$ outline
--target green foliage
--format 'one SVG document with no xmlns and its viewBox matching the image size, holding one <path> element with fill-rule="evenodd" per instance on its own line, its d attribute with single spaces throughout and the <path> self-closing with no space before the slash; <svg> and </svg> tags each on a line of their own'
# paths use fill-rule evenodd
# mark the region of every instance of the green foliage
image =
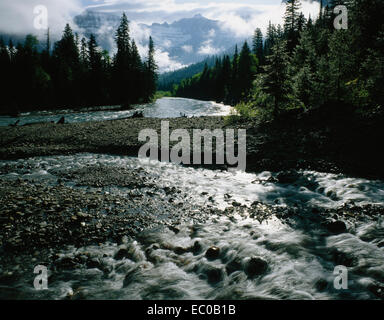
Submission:
<svg viewBox="0 0 384 320">
<path fill-rule="evenodd" d="M 170 91 L 157 91 L 155 94 L 153 99 L 155 100 L 160 99 L 164 97 L 172 97 L 172 92 Z"/>
</svg>

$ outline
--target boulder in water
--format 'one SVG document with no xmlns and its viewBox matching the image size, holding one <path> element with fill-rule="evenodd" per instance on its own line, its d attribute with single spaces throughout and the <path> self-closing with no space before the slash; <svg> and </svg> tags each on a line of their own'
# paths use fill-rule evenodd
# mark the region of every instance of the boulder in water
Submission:
<svg viewBox="0 0 384 320">
<path fill-rule="evenodd" d="M 338 221 L 328 222 L 326 225 L 327 229 L 332 233 L 336 234 L 345 233 L 347 230 L 347 228 L 344 222 L 340 220 L 336 220 Z"/>
<path fill-rule="evenodd" d="M 268 266 L 267 262 L 260 258 L 256 257 L 251 257 L 247 262 L 245 268 L 245 273 L 251 278 L 252 278 L 256 276 L 264 274 L 267 270 Z"/>
<path fill-rule="evenodd" d="M 143 112 L 141 111 L 135 111 L 133 115 L 128 118 L 144 118 Z"/>
<path fill-rule="evenodd" d="M 207 279 L 206 280 L 211 284 L 215 284 L 223 280 L 224 276 L 224 273 L 222 269 L 215 266 L 213 266 L 209 264 L 205 264 L 201 266 L 200 267 L 200 274 L 204 276 L 202 277 Z"/>
<path fill-rule="evenodd" d="M 212 260 L 217 259 L 219 257 L 220 253 L 220 248 L 219 248 L 215 246 L 212 246 L 207 250 L 205 255 L 207 259 Z"/>
<path fill-rule="evenodd" d="M 238 257 L 236 257 L 230 261 L 226 266 L 226 270 L 228 275 L 236 271 L 240 271 L 243 268 L 241 259 Z"/>
<path fill-rule="evenodd" d="M 299 175 L 296 171 L 292 170 L 288 170 L 290 171 L 285 171 L 279 172 L 276 176 L 277 181 L 280 183 L 284 184 L 288 184 L 293 183 L 298 180 L 299 176 Z"/>
<path fill-rule="evenodd" d="M 121 248 L 121 250 L 120 248 L 116 254 L 115 253 L 114 259 L 119 260 L 121 260 L 128 257 L 129 255 L 129 253 L 127 249 L 125 248 Z"/>
</svg>

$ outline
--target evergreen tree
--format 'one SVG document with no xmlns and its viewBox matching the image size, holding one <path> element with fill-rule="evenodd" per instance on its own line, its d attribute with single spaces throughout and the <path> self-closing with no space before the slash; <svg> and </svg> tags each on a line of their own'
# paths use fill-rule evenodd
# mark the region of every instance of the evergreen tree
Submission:
<svg viewBox="0 0 384 320">
<path fill-rule="evenodd" d="M 264 57 L 270 55 L 271 53 L 271 48 L 275 45 L 277 38 L 276 27 L 269 20 L 269 25 L 268 25 L 265 43 L 264 48 Z"/>
<path fill-rule="evenodd" d="M 60 102 L 70 106 L 74 106 L 80 103 L 79 98 L 81 94 L 81 79 L 79 71 L 80 71 L 79 64 L 80 66 L 79 52 L 73 32 L 68 23 L 65 27 L 62 38 L 56 43 L 53 51 L 54 67 L 55 93 Z"/>
<path fill-rule="evenodd" d="M 155 60 L 155 50 L 154 43 L 152 37 L 149 37 L 149 42 L 148 55 L 146 63 L 146 74 L 147 90 L 146 94 L 148 98 L 147 100 L 152 100 L 156 91 L 156 85 L 158 77 L 158 72 L 157 74 L 158 67 Z"/>
<path fill-rule="evenodd" d="M 265 67 L 265 75 L 263 83 L 263 90 L 273 98 L 274 103 L 273 108 L 273 112 L 275 116 L 278 114 L 281 107 L 283 103 L 287 100 L 287 96 L 290 90 L 289 81 L 288 67 L 289 59 L 286 46 L 287 46 L 286 41 L 282 40 L 278 41 L 272 49 L 271 55 L 267 57 L 267 63 Z"/>
<path fill-rule="evenodd" d="M 256 57 L 252 54 L 247 42 L 245 42 L 243 46 L 239 57 L 238 72 L 238 81 L 242 98 L 244 99 L 247 98 L 251 90 L 253 81 L 255 78 L 256 73 L 257 61 Z"/>
<path fill-rule="evenodd" d="M 131 77 L 132 66 L 133 64 L 131 52 L 131 44 L 129 30 L 129 23 L 125 13 L 124 13 L 121 19 L 120 24 L 116 32 L 115 40 L 117 47 L 117 52 L 114 59 L 114 75 L 115 103 L 119 103 L 128 105 L 136 102 L 133 98 L 134 85 L 134 81 Z"/>
<path fill-rule="evenodd" d="M 264 57 L 263 53 L 264 51 L 263 36 L 262 32 L 258 27 L 255 31 L 253 39 L 253 52 L 256 56 L 259 62 L 259 65 L 262 65 L 264 62 Z"/>
<path fill-rule="evenodd" d="M 299 30 L 301 28 L 303 28 L 304 22 L 301 15 L 299 11 L 301 6 L 300 0 L 286 0 L 286 10 L 284 18 L 284 28 L 287 39 L 287 47 L 289 52 L 292 52 L 297 43 Z"/>
</svg>

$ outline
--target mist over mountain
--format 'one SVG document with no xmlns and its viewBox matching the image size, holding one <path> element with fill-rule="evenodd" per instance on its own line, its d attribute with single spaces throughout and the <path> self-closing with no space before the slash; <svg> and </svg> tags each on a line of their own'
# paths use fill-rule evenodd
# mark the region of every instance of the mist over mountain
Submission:
<svg viewBox="0 0 384 320">
<path fill-rule="evenodd" d="M 157 51 L 157 56 L 161 72 L 168 71 L 181 68 L 194 63 L 199 62 L 212 55 L 218 55 L 226 51 L 236 43 L 246 40 L 224 30 L 220 25 L 220 21 L 208 19 L 199 14 L 197 14 L 190 18 L 184 18 L 171 23 L 154 23 L 150 25 L 136 23 L 133 19 L 130 23 L 131 33 L 139 48 L 140 53 L 144 55 L 150 34 L 153 38 Z M 115 48 L 114 39 L 114 34 L 120 20 L 120 14 L 113 12 L 102 12 L 87 10 L 84 13 L 75 17 L 74 21 L 77 27 L 87 36 L 91 34 L 95 34 L 98 42 L 101 47 L 113 52 Z"/>
</svg>

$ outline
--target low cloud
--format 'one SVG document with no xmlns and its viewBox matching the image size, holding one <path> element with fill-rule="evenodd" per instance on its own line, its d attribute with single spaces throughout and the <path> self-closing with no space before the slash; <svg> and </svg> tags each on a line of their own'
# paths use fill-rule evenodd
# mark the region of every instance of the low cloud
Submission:
<svg viewBox="0 0 384 320">
<path fill-rule="evenodd" d="M 155 59 L 158 65 L 160 73 L 161 72 L 167 72 L 176 70 L 188 66 L 174 60 L 169 57 L 169 53 L 161 50 L 162 49 L 157 49 L 155 52 Z"/>
<path fill-rule="evenodd" d="M 193 51 L 193 47 L 190 45 L 183 45 L 181 48 L 187 53 L 192 53 Z"/>
<path fill-rule="evenodd" d="M 205 41 L 200 48 L 199 47 L 198 53 L 202 55 L 215 55 L 223 51 L 225 49 L 223 48 L 215 48 L 212 44 L 213 40 L 211 39 L 206 41 Z"/>
</svg>

